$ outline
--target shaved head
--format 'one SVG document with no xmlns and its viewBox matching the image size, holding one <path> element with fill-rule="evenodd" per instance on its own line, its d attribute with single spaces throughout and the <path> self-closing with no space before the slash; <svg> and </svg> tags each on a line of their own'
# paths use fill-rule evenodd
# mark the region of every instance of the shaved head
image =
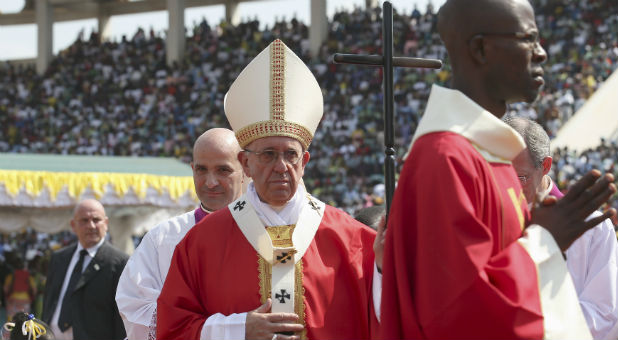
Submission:
<svg viewBox="0 0 618 340">
<path fill-rule="evenodd" d="M 448 53 L 453 73 L 452 80 L 452 87 L 460 91 L 497 117 L 502 117 L 506 111 L 506 105 L 515 102 L 531 102 L 535 100 L 543 83 L 543 71 L 540 65 L 546 61 L 547 56 L 539 43 L 539 33 L 535 22 L 534 11 L 528 0 L 447 0 L 438 12 L 438 31 Z"/>
<path fill-rule="evenodd" d="M 104 208 L 102 204 L 98 201 L 94 199 L 84 199 L 76 205 L 73 211 L 73 215 L 75 216 L 80 210 L 91 209 L 97 210 L 103 212 L 104 214 Z"/>
<path fill-rule="evenodd" d="M 215 148 L 228 151 L 237 154 L 241 151 L 241 149 L 236 139 L 234 132 L 231 130 L 223 128 L 213 128 L 208 130 L 198 137 L 194 144 L 193 151 L 193 157 L 195 160 L 196 153 L 205 148 Z"/>
<path fill-rule="evenodd" d="M 237 156 L 242 150 L 239 145 L 233 131 L 223 128 L 213 128 L 205 132 L 196 140 L 193 150 L 193 160 L 191 164 L 196 192 L 204 208 L 210 211 L 214 211 L 223 208 L 236 199 L 242 194 L 243 176 L 242 168 Z"/>
<path fill-rule="evenodd" d="M 449 46 L 457 46 L 454 44 L 465 44 L 475 34 L 483 32 L 499 32 L 503 28 L 507 29 L 512 25 L 518 22 L 517 14 L 514 9 L 523 2 L 528 4 L 528 0 L 448 0 L 440 9 L 438 15 L 438 30 L 441 38 L 450 51 Z"/>
<path fill-rule="evenodd" d="M 90 248 L 96 246 L 106 235 L 108 228 L 108 219 L 105 213 L 103 205 L 99 201 L 92 199 L 86 199 L 82 201 L 75 207 L 73 217 L 70 222 L 72 230 L 76 234 L 79 241 L 83 248 Z"/>
</svg>

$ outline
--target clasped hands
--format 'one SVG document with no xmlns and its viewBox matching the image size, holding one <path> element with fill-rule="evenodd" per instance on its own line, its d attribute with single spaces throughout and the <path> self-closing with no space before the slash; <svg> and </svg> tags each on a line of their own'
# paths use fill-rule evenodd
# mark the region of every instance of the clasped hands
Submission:
<svg viewBox="0 0 618 340">
<path fill-rule="evenodd" d="M 531 216 L 531 223 L 540 225 L 551 233 L 560 249 L 564 252 L 578 238 L 585 232 L 610 217 L 617 213 L 613 208 L 608 209 L 599 216 L 588 219 L 593 212 L 598 209 L 617 191 L 613 175 L 609 174 L 602 175 L 598 170 L 591 170 L 582 177 L 567 193 L 562 199 L 558 200 L 553 196 L 541 197 L 538 193 L 532 209 Z"/>
</svg>

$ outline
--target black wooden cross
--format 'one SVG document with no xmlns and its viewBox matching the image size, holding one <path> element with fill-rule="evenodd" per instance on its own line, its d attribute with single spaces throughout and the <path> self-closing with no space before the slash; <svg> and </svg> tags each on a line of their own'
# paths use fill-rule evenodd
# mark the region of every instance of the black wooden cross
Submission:
<svg viewBox="0 0 618 340">
<path fill-rule="evenodd" d="M 278 298 L 280 303 L 285 303 L 285 299 L 290 299 L 290 294 L 286 292 L 286 290 L 285 289 L 281 289 L 281 293 L 282 294 L 276 293 L 275 297 L 277 300 Z"/>
<path fill-rule="evenodd" d="M 401 67 L 430 68 L 438 69 L 442 67 L 442 61 L 435 59 L 427 59 L 404 57 L 393 57 L 393 15 L 392 4 L 388 1 L 383 2 L 383 23 L 382 27 L 383 31 L 383 55 L 372 55 L 334 54 L 333 59 L 335 63 L 348 64 L 357 64 L 383 67 L 384 106 L 385 154 L 385 177 L 386 205 L 387 219 L 390 209 L 395 188 L 395 161 L 393 108 L 394 104 L 393 91 L 393 66 Z"/>
</svg>

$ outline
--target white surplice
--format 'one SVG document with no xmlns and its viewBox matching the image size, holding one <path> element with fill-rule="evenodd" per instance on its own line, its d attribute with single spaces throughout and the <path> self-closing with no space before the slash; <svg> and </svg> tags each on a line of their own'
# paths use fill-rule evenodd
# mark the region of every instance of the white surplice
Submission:
<svg viewBox="0 0 618 340">
<path fill-rule="evenodd" d="M 616 235 L 611 221 L 607 219 L 585 233 L 572 244 L 566 251 L 568 269 L 570 273 L 586 320 L 594 339 L 618 339 L 618 330 L 615 326 L 618 320 L 618 268 L 617 264 L 618 250 Z M 600 216 L 601 212 L 594 212 L 590 218 Z"/>
<path fill-rule="evenodd" d="M 607 219 L 581 235 L 566 251 L 568 271 L 571 275 L 581 308 L 590 331 L 594 339 L 601 340 L 610 339 L 614 340 L 618 338 L 618 244 L 612 222 Z M 545 190 L 543 196 L 550 194 L 556 184 L 546 174 L 543 178 Z M 594 211 L 588 219 L 600 216 L 600 212 Z"/>
<path fill-rule="evenodd" d="M 151 338 L 155 335 L 153 331 L 155 326 L 157 301 L 165 281 L 176 245 L 183 239 L 186 234 L 195 224 L 195 210 L 172 218 L 159 224 L 145 234 L 141 242 L 128 261 L 120 277 L 116 294 L 116 300 L 126 331 L 128 340 L 145 340 Z"/>
</svg>

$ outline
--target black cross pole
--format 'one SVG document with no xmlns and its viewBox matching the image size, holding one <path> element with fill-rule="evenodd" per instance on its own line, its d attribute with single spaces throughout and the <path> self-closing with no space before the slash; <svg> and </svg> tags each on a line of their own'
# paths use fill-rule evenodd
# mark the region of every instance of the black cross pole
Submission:
<svg viewBox="0 0 618 340">
<path fill-rule="evenodd" d="M 394 110 L 393 83 L 393 67 L 427 68 L 440 69 L 442 66 L 442 61 L 435 59 L 428 59 L 404 57 L 393 57 L 393 15 L 392 4 L 388 1 L 383 2 L 383 55 L 372 55 L 334 54 L 333 59 L 335 63 L 348 64 L 356 64 L 383 67 L 384 109 L 384 125 L 385 137 L 384 141 L 385 149 L 385 177 L 386 205 L 387 219 L 390 209 L 395 188 L 395 161 L 394 138 L 394 123 L 393 114 Z"/>
</svg>

